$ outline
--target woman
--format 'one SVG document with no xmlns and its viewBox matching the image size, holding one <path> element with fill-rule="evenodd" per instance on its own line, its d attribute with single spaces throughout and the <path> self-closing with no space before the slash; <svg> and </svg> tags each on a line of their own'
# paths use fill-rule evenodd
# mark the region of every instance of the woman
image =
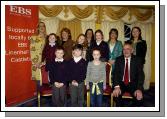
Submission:
<svg viewBox="0 0 167 119">
<path fill-rule="evenodd" d="M 134 50 L 133 54 L 141 58 L 142 62 L 142 64 L 145 64 L 145 58 L 147 50 L 147 46 L 146 41 L 142 39 L 141 34 L 141 29 L 140 28 L 135 26 L 135 27 L 132 28 L 130 41 L 133 45 Z"/>
<path fill-rule="evenodd" d="M 65 54 L 64 57 L 65 60 L 70 60 L 72 57 L 72 48 L 74 44 L 74 41 L 72 41 L 71 33 L 70 29 L 66 28 L 63 28 L 61 31 L 61 36 L 60 45 L 63 46 Z"/>
<path fill-rule="evenodd" d="M 109 62 L 112 66 L 112 72 L 114 68 L 115 61 L 117 57 L 122 55 L 122 49 L 123 45 L 122 47 L 122 42 L 118 40 L 117 41 L 118 35 L 118 30 L 114 28 L 110 30 L 109 35 L 109 42 L 108 40 L 109 50 L 110 50 L 109 53 Z"/>
<path fill-rule="evenodd" d="M 45 44 L 45 40 L 47 35 L 46 34 L 46 27 L 44 23 L 45 22 L 39 22 L 38 26 L 37 27 L 37 33 L 34 35 L 30 37 L 30 53 L 32 64 L 32 79 L 35 80 L 41 80 L 40 71 L 40 69 L 42 65 L 42 52 Z"/>
<path fill-rule="evenodd" d="M 92 45 L 92 42 L 94 42 L 94 34 L 92 29 L 87 29 L 85 33 L 85 35 L 87 42 L 88 48 L 87 46 L 86 55 L 86 59 L 88 62 L 93 59 L 91 50 L 90 46 Z"/>
</svg>

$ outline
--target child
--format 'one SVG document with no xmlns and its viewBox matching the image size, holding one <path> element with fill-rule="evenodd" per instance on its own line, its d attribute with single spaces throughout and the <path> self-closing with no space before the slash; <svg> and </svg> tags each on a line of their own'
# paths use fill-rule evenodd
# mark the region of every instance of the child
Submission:
<svg viewBox="0 0 167 119">
<path fill-rule="evenodd" d="M 103 90 L 104 89 L 105 91 L 106 87 L 106 66 L 104 62 L 100 61 L 100 55 L 101 57 L 100 51 L 97 47 L 96 49 L 93 49 L 93 59 L 94 59 L 93 61 L 88 63 L 86 79 L 87 89 L 91 88 L 90 89 L 90 99 L 91 105 L 92 107 L 96 106 L 100 107 L 102 106 Z"/>
<path fill-rule="evenodd" d="M 73 58 L 69 61 L 69 65 L 68 69 L 69 67 L 70 77 L 70 87 L 71 101 L 71 105 L 74 107 L 78 106 L 79 107 L 85 106 L 84 105 L 84 81 L 86 77 L 86 73 L 87 65 L 86 61 L 82 58 L 82 52 L 83 48 L 82 45 L 78 44 L 76 44 L 73 48 Z"/>
<path fill-rule="evenodd" d="M 51 33 L 51 35 L 50 33 L 47 39 L 46 44 L 43 50 L 42 55 L 42 61 L 44 65 L 45 63 L 53 61 L 55 58 L 55 50 L 57 46 L 57 37 L 55 33 Z"/>
<path fill-rule="evenodd" d="M 86 52 L 88 45 L 87 39 L 86 38 L 84 34 L 80 34 L 77 39 L 76 42 L 77 44 L 81 44 L 83 47 L 83 51 L 82 55 L 83 59 L 87 60 L 86 59 Z"/>
<path fill-rule="evenodd" d="M 50 82 L 52 86 L 52 101 L 55 107 L 56 106 L 65 106 L 66 102 L 66 92 L 67 76 L 67 65 L 66 61 L 64 61 L 63 57 L 64 53 L 64 49 L 61 47 L 57 47 L 55 53 L 56 57 L 55 60 L 50 62 L 46 64 L 46 70 L 50 72 L 49 73 Z"/>
<path fill-rule="evenodd" d="M 99 48 L 101 52 L 101 56 L 100 60 L 104 62 L 107 62 L 109 59 L 109 49 L 108 44 L 104 41 L 103 36 L 103 32 L 100 30 L 96 30 L 95 35 L 95 40 L 90 47 L 92 48 L 90 49 Z M 91 62 L 93 59 L 92 57 L 92 59 Z"/>
</svg>

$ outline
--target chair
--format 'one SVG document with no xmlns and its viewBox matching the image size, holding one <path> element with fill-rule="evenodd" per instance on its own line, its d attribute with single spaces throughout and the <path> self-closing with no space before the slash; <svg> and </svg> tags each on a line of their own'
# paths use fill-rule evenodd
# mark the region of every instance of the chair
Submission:
<svg viewBox="0 0 167 119">
<path fill-rule="evenodd" d="M 48 72 L 45 71 L 45 65 L 41 67 L 41 78 L 42 78 L 39 82 L 38 80 L 37 87 L 37 91 L 38 95 L 37 93 L 38 97 L 38 105 L 40 108 L 40 97 L 43 96 L 51 96 L 52 94 L 52 90 L 51 86 L 49 82 L 49 77 Z"/>
<path fill-rule="evenodd" d="M 103 95 L 111 95 L 111 107 L 113 104 L 113 98 L 111 94 L 112 92 L 111 84 L 112 86 L 111 79 L 111 74 L 112 68 L 110 63 L 106 63 L 106 88 L 107 89 L 103 90 Z M 90 90 L 87 90 L 87 107 L 90 107 Z"/>
</svg>

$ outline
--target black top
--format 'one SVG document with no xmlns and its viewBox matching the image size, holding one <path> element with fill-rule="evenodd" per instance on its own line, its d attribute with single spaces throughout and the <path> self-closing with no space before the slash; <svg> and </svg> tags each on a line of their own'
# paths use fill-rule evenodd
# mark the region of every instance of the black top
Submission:
<svg viewBox="0 0 167 119">
<path fill-rule="evenodd" d="M 98 46 L 95 40 L 93 43 L 92 41 L 91 47 L 90 45 L 91 50 L 94 48 L 99 48 L 101 52 L 101 59 L 100 57 L 101 61 L 108 61 L 109 59 L 109 48 L 108 44 L 104 41 L 101 41 L 101 42 Z M 93 60 L 93 56 L 92 56 L 91 61 Z M 92 50 L 91 52 L 91 54 L 92 54 Z"/>
<path fill-rule="evenodd" d="M 49 76 L 51 85 L 52 84 L 54 84 L 54 82 L 64 83 L 66 85 L 68 80 L 68 76 L 67 63 L 66 61 L 61 62 L 57 62 L 53 61 L 46 64 L 46 71 L 49 71 Z"/>
<path fill-rule="evenodd" d="M 70 81 L 75 80 L 79 83 L 80 83 L 84 81 L 86 77 L 87 63 L 83 58 L 81 60 L 76 63 L 74 60 L 75 59 L 71 59 L 68 63 L 69 75 L 69 81 L 72 82 Z"/>
<path fill-rule="evenodd" d="M 145 58 L 147 50 L 147 45 L 145 40 L 139 40 L 141 41 L 137 42 L 136 47 L 136 56 L 141 58 L 142 62 L 142 64 L 145 64 Z M 129 42 L 133 43 L 133 40 L 129 40 Z"/>
<path fill-rule="evenodd" d="M 144 75 L 142 62 L 141 58 L 137 57 L 133 55 L 131 56 L 130 69 L 130 79 L 131 85 L 132 85 L 134 90 L 141 89 L 139 90 L 143 90 L 144 79 Z M 123 55 L 118 57 L 117 56 L 115 63 L 115 69 L 114 67 L 112 82 L 113 80 L 113 87 L 114 87 L 121 84 L 123 79 L 124 72 L 125 62 L 124 56 Z"/>
</svg>

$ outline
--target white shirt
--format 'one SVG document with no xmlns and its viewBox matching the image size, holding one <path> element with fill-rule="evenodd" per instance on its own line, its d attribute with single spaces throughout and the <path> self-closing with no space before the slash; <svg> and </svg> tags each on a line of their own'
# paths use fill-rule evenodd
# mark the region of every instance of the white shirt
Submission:
<svg viewBox="0 0 167 119">
<path fill-rule="evenodd" d="M 82 59 L 82 56 L 78 57 L 74 57 L 74 60 L 76 63 Z"/>
<path fill-rule="evenodd" d="M 55 46 L 56 43 L 54 42 L 49 42 L 49 44 L 51 47 Z"/>
<path fill-rule="evenodd" d="M 110 43 L 109 47 L 110 45 L 110 51 L 112 54 L 115 44 L 111 45 Z"/>
<path fill-rule="evenodd" d="M 125 58 L 125 61 L 124 72 L 125 75 L 126 62 L 126 59 L 128 59 L 128 67 L 129 79 L 129 83 L 130 81 L 130 65 L 131 57 L 127 58 Z M 117 86 L 113 87 L 115 88 L 120 87 L 118 84 Z M 123 80 L 121 81 L 124 81 L 124 74 L 123 76 Z"/>
<path fill-rule="evenodd" d="M 128 59 L 128 67 L 129 79 L 129 83 L 130 81 L 130 65 L 131 57 L 127 58 L 125 58 L 125 64 L 124 69 L 123 82 L 124 80 L 125 71 L 126 65 L 126 59 Z"/>
<path fill-rule="evenodd" d="M 102 41 L 98 41 L 98 43 L 96 40 L 96 44 L 99 46 Z"/>
<path fill-rule="evenodd" d="M 55 62 L 63 62 L 64 61 L 63 57 L 62 59 L 55 58 Z"/>
</svg>

